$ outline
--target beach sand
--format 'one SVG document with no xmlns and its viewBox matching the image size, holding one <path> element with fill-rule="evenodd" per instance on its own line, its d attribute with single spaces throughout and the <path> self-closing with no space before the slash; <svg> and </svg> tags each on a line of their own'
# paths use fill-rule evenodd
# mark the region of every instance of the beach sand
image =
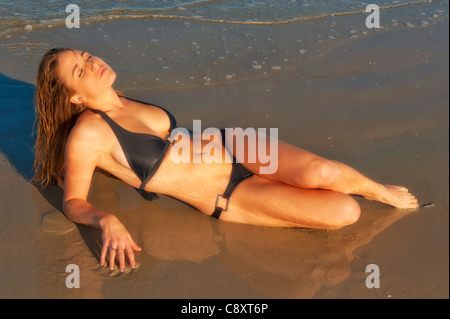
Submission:
<svg viewBox="0 0 450 319">
<path fill-rule="evenodd" d="M 406 186 L 424 206 L 416 211 L 403 211 L 355 196 L 362 209 L 362 217 L 356 224 L 334 231 L 269 228 L 232 224 L 213 219 L 174 199 L 161 195 L 159 200 L 149 202 L 124 183 L 98 171 L 94 175 L 89 200 L 95 207 L 117 215 L 144 251 L 137 254 L 139 269 L 122 273 L 101 268 L 98 259 L 102 237 L 98 230 L 72 223 L 62 215 L 62 189 L 55 185 L 43 191 L 28 183 L 32 161 L 32 94 L 37 66 L 32 58 L 12 56 L 1 57 L 1 96 L 2 102 L 0 176 L 0 244 L 2 256 L 0 260 L 0 298 L 319 298 L 449 298 L 449 229 L 448 52 L 448 18 L 429 27 L 407 28 L 376 33 L 328 47 L 319 58 L 253 78 L 246 76 L 223 83 L 152 89 L 130 85 L 128 76 L 117 81 L 117 88 L 129 96 L 163 106 L 173 113 L 180 126 L 192 129 L 192 119 L 201 119 L 204 126 L 221 127 L 228 125 L 259 128 L 278 128 L 279 138 L 328 158 L 344 162 L 379 182 Z M 83 43 L 86 38 L 61 37 L 59 41 L 46 39 L 59 35 L 57 30 L 26 35 L 36 49 L 47 49 L 35 43 L 81 44 L 101 52 L 112 49 Z M 71 263 L 80 267 L 80 288 L 66 288 L 66 267 Z M 380 288 L 366 287 L 366 266 L 376 264 L 380 271 Z M 119 29 L 127 22 L 117 21 L 104 26 Z"/>
</svg>

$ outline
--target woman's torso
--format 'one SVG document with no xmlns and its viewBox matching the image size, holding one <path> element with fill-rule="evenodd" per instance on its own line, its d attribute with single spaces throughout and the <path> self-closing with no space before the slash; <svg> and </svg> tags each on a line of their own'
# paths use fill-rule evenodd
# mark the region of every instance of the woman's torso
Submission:
<svg viewBox="0 0 450 319">
<path fill-rule="evenodd" d="M 181 138 L 185 141 L 190 141 L 189 153 L 190 160 L 177 163 L 172 160 L 170 155 L 175 145 L 169 146 L 159 166 L 154 174 L 144 187 L 146 191 L 164 194 L 175 197 L 195 207 L 206 214 L 212 213 L 217 195 L 223 193 L 229 180 L 231 172 L 231 166 L 228 153 L 224 150 L 219 133 L 213 140 L 201 140 L 201 151 L 206 144 L 222 151 L 222 163 L 205 163 L 202 159 L 201 163 L 194 163 L 192 158 L 199 153 L 194 150 L 192 137 L 182 131 L 177 131 L 180 135 L 174 145 L 181 142 Z M 103 140 L 102 145 L 97 145 L 99 152 L 97 167 L 101 168 L 134 187 L 139 188 L 142 182 L 130 166 L 124 151 L 111 127 L 97 114 L 91 111 L 86 111 L 80 116 L 79 121 L 95 120 Z M 129 132 L 149 134 L 164 140 L 170 132 L 170 119 L 165 111 L 157 107 L 140 103 L 136 101 L 123 99 L 125 107 L 107 115 L 119 126 Z"/>
</svg>

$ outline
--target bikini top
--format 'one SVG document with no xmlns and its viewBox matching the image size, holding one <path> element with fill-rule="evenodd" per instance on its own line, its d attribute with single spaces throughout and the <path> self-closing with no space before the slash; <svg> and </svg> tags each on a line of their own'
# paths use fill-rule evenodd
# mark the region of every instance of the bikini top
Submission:
<svg viewBox="0 0 450 319">
<path fill-rule="evenodd" d="M 105 113 L 103 111 L 91 109 L 94 112 L 98 114 L 106 121 L 113 131 L 119 142 L 127 160 L 127 161 L 131 168 L 141 181 L 141 184 L 139 190 L 143 191 L 144 187 L 157 171 L 169 147 L 172 143 L 169 138 L 170 132 L 177 126 L 176 121 L 172 114 L 163 108 L 155 105 L 128 98 L 127 99 L 149 105 L 155 106 L 165 111 L 170 120 L 170 126 L 169 133 L 164 140 L 155 135 L 144 133 L 137 133 L 126 130 L 114 121 Z"/>
</svg>

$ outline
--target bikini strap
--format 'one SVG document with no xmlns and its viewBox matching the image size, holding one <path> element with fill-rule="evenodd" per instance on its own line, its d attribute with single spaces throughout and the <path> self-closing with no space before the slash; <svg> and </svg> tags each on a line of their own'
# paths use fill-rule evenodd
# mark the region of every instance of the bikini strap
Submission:
<svg viewBox="0 0 450 319">
<path fill-rule="evenodd" d="M 129 100 L 141 103 L 152 106 L 154 106 L 162 110 L 168 115 L 170 123 L 170 127 L 169 131 L 171 132 L 177 125 L 177 123 L 175 117 L 168 111 L 162 107 L 157 105 L 148 103 L 144 101 L 142 101 L 124 96 L 123 97 Z"/>
<path fill-rule="evenodd" d="M 122 130 L 124 129 L 113 120 L 104 112 L 100 110 L 92 109 L 88 109 L 95 113 L 99 114 L 109 125 L 117 137 L 117 132 Z"/>
</svg>

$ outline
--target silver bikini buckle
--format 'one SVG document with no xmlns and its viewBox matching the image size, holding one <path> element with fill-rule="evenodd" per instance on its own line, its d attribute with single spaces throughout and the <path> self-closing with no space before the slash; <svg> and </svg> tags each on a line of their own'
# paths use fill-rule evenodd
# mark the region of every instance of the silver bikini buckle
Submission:
<svg viewBox="0 0 450 319">
<path fill-rule="evenodd" d="M 218 194 L 215 205 L 215 208 L 219 207 L 220 208 L 224 211 L 228 211 L 230 200 L 230 198 L 227 198 L 221 194 Z M 221 197 L 227 200 L 225 207 L 226 206 L 225 208 L 221 207 L 217 204 L 219 204 L 219 198 Z"/>
<path fill-rule="evenodd" d="M 170 144 L 174 145 L 175 142 L 176 141 L 170 138 L 170 134 L 168 134 L 165 139 L 167 142 L 168 140 Z"/>
</svg>

